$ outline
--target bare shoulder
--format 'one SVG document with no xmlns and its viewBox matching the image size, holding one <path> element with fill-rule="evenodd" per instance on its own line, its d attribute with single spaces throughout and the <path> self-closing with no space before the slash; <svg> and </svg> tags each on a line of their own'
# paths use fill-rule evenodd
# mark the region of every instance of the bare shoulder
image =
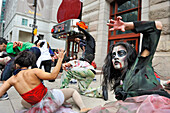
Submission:
<svg viewBox="0 0 170 113">
<path fill-rule="evenodd" d="M 14 75 L 10 77 L 6 82 L 11 85 L 14 85 L 17 81 L 16 77 Z"/>
<path fill-rule="evenodd" d="M 31 68 L 31 72 L 36 73 L 42 72 L 44 70 L 37 68 L 33 68 L 32 70 Z"/>
</svg>

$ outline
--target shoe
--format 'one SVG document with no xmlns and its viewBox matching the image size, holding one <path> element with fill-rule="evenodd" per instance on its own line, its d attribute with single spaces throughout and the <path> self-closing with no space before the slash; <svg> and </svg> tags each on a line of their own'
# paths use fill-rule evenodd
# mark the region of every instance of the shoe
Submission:
<svg viewBox="0 0 170 113">
<path fill-rule="evenodd" d="M 93 81 L 96 81 L 98 79 L 94 78 L 93 77 Z"/>
<path fill-rule="evenodd" d="M 70 82 L 72 84 L 76 84 L 77 82 L 77 80 L 75 79 L 71 79 Z"/>
<path fill-rule="evenodd" d="M 7 100 L 9 99 L 8 94 L 6 92 L 0 99 L 0 101 Z"/>
</svg>

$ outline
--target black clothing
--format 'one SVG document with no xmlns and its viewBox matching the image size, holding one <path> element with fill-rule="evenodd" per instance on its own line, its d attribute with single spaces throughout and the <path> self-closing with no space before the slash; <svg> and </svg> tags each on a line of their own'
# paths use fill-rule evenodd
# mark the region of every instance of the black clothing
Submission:
<svg viewBox="0 0 170 113">
<path fill-rule="evenodd" d="M 86 37 L 85 44 L 85 58 L 83 59 L 87 60 L 91 65 L 91 63 L 94 59 L 95 55 L 95 48 L 96 44 L 95 46 L 95 41 L 93 37 L 85 30 L 83 29 L 78 26 L 78 29 L 83 32 Z"/>
</svg>

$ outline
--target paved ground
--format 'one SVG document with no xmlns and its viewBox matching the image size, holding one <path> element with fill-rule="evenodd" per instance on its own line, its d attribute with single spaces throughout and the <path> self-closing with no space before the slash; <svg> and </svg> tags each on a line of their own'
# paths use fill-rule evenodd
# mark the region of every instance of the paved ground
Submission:
<svg viewBox="0 0 170 113">
<path fill-rule="evenodd" d="M 0 101 L 0 113 L 14 113 L 19 110 L 22 110 L 23 108 L 20 102 L 21 100 L 21 98 L 14 88 L 13 86 L 9 91 L 8 89 L 9 99 L 4 101 Z M 93 98 L 82 96 L 81 96 L 86 106 L 92 108 L 99 105 L 102 105 L 110 101 L 114 101 L 115 100 L 114 95 L 112 92 L 109 92 L 109 100 L 107 101 L 102 100 L 104 99 L 98 98 Z M 60 79 L 59 78 L 55 80 L 57 81 L 50 83 L 52 82 L 44 81 L 45 85 L 49 88 L 59 88 L 60 84 Z M 101 75 L 99 74 L 97 75 L 96 76 L 97 81 L 93 81 L 91 85 L 89 86 L 93 87 L 96 87 L 100 85 L 101 83 Z M 72 104 L 73 104 L 73 110 L 78 111 L 78 108 L 74 103 L 72 99 L 68 100 L 68 102 Z M 77 84 L 70 84 L 70 87 L 77 89 Z M 163 81 L 160 83 L 164 83 L 167 81 Z"/>
</svg>

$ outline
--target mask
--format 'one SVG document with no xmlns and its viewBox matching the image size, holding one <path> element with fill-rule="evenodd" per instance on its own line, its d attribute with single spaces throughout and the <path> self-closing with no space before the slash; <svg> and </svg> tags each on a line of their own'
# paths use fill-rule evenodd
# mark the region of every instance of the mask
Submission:
<svg viewBox="0 0 170 113">
<path fill-rule="evenodd" d="M 120 45 L 115 47 L 114 46 L 112 53 L 112 59 L 113 67 L 116 69 L 120 69 L 120 70 L 128 66 L 126 65 L 128 64 L 126 59 L 127 53 L 126 49 L 124 49 L 126 48 Z"/>
</svg>

